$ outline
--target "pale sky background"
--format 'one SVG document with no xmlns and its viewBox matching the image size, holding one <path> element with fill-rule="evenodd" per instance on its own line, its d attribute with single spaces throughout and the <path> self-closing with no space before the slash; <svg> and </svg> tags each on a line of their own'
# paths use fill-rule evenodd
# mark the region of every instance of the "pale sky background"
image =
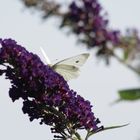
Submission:
<svg viewBox="0 0 140 140">
<path fill-rule="evenodd" d="M 138 87 L 140 82 L 137 76 L 131 71 L 126 68 L 115 60 L 112 60 L 112 64 L 108 67 L 105 66 L 103 62 L 97 64 L 98 60 L 92 56 L 95 51 L 91 51 L 91 56 L 88 61 L 81 70 L 81 76 L 77 79 L 69 82 L 70 87 L 76 91 L 81 95 L 87 99 L 90 100 L 93 106 L 93 111 L 97 117 L 101 120 L 102 124 L 106 126 L 123 124 L 130 123 L 130 125 L 124 128 L 102 132 L 90 138 L 90 140 L 140 140 L 140 115 L 139 111 L 140 101 L 134 102 L 135 103 L 127 102 L 123 102 L 110 107 L 110 104 L 118 98 L 117 93 L 119 89 L 127 88 L 131 88 Z M 44 22 L 39 18 L 39 14 L 32 12 L 24 7 L 19 0 L 1 0 L 0 9 L 0 38 L 11 38 L 15 39 L 18 43 L 26 47 L 26 49 L 33 52 L 38 54 L 42 59 L 45 62 L 43 57 L 39 49 L 40 46 L 44 48 L 47 54 L 53 62 L 56 59 L 61 59 L 78 54 L 85 52 L 89 52 L 81 45 L 76 43 L 76 39 L 74 35 L 67 36 L 64 31 L 58 30 L 59 20 L 51 20 Z M 39 125 L 39 122 L 37 121 L 30 122 L 27 115 L 24 115 L 21 110 L 22 104 L 21 100 L 14 103 L 13 104 L 11 100 L 8 95 L 8 92 L 10 85 L 9 81 L 4 79 L 4 77 L 0 77 L 0 140 L 52 140 L 54 136 L 50 133 L 49 126 L 43 125 Z M 127 27 L 135 27 L 140 28 L 140 20 L 139 16 L 140 10 L 139 8 L 140 4 L 140 0 L 127 1 L 129 0 L 111 0 L 103 1 L 105 0 L 100 0 L 102 4 L 110 16 L 110 26 L 114 28 L 123 30 Z"/>
</svg>

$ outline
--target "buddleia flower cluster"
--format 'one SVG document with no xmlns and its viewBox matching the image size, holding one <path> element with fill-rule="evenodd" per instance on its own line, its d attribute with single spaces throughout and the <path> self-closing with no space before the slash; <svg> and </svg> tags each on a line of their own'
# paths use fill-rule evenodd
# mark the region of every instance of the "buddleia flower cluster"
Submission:
<svg viewBox="0 0 140 140">
<path fill-rule="evenodd" d="M 124 52 L 125 58 L 128 53 L 130 54 L 130 50 L 139 50 L 137 46 L 139 46 L 139 42 L 140 38 L 137 31 L 137 34 L 133 29 L 129 29 L 129 33 L 127 30 L 126 34 L 122 34 L 121 31 L 110 28 L 109 24 L 108 15 L 107 13 L 101 5 L 98 0 L 77 0 L 75 1 L 73 0 L 69 2 L 64 3 L 56 0 L 26 0 L 22 0 L 27 7 L 34 7 L 34 9 L 38 9 L 38 10 L 43 12 L 43 18 L 54 16 L 56 16 L 60 18 L 61 19 L 60 28 L 68 27 L 68 28 L 70 32 L 75 34 L 78 39 L 79 42 L 85 44 L 85 45 L 88 49 L 95 48 L 96 52 L 96 56 L 103 59 L 108 65 L 111 56 L 116 57 L 116 50 L 120 48 L 123 54 Z M 123 58 L 119 58 L 122 62 L 123 62 Z M 64 8 L 66 10 L 61 10 Z M 130 56 L 129 59 L 130 61 Z"/>
<path fill-rule="evenodd" d="M 22 109 L 24 114 L 28 114 L 30 121 L 37 119 L 39 120 L 40 124 L 45 124 L 51 126 L 51 130 L 54 135 L 54 139 L 60 139 L 64 140 L 69 138 L 72 139 L 81 140 L 81 138 L 77 131 L 77 130 L 81 129 L 85 129 L 89 132 L 97 132 L 103 129 L 103 127 L 97 125 L 100 123 L 99 119 L 95 117 L 92 111 L 92 106 L 88 100 L 86 100 L 69 87 L 68 83 L 64 79 L 63 77 L 54 71 L 52 69 L 50 66 L 44 64 L 37 55 L 27 51 L 25 48 L 20 45 L 15 41 L 11 39 L 3 39 L 5 40 L 0 39 L 0 75 L 5 75 L 6 79 L 9 79 L 11 83 L 11 86 L 9 90 L 9 95 L 13 102 L 21 98 L 23 101 L 23 105 Z"/>
<path fill-rule="evenodd" d="M 67 11 L 64 15 L 61 27 L 69 27 L 73 33 L 77 35 L 79 42 L 81 42 L 85 44 L 87 48 L 91 49 L 92 48 L 97 48 L 97 56 L 103 56 L 108 62 L 108 58 L 112 55 L 113 51 L 112 47 L 118 45 L 120 37 L 120 32 L 117 30 L 113 30 L 109 28 L 109 22 L 107 18 L 107 12 L 104 11 L 98 0 L 76 0 L 78 1 L 73 1 L 69 6 L 68 10 Z"/>
<path fill-rule="evenodd" d="M 110 41 L 114 43 L 114 44 L 118 43 L 118 31 L 112 31 L 108 29 L 108 21 L 106 18 L 106 13 L 103 13 L 103 11 L 102 7 L 97 0 L 76 0 L 78 1 L 73 1 L 69 6 L 69 8 L 63 20 L 63 22 L 61 26 L 71 26 L 73 32 L 81 36 L 81 41 L 82 41 L 88 45 L 88 47 L 91 47 L 105 45 L 107 41 Z"/>
</svg>

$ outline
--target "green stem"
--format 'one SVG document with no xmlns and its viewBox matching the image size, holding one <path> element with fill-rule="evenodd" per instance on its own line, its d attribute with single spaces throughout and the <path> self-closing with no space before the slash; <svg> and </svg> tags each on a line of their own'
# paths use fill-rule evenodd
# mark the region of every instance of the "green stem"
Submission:
<svg viewBox="0 0 140 140">
<path fill-rule="evenodd" d="M 71 135 L 75 135 L 76 139 L 77 140 L 82 140 L 81 136 L 77 133 L 79 132 L 75 132 L 77 131 L 75 130 L 71 128 L 70 129 L 71 133 L 70 131 Z"/>
<path fill-rule="evenodd" d="M 87 130 L 87 134 L 85 138 L 85 140 L 88 140 L 90 132 L 91 131 Z"/>
<path fill-rule="evenodd" d="M 138 71 L 133 67 L 130 65 L 126 63 L 125 62 L 124 60 L 119 57 L 118 57 L 114 52 L 112 56 L 115 58 L 121 63 L 133 71 L 140 76 L 140 71 Z"/>
<path fill-rule="evenodd" d="M 80 135 L 79 135 L 76 131 L 75 134 L 78 139 L 78 140 L 82 140 Z"/>
<path fill-rule="evenodd" d="M 88 140 L 88 133 L 85 138 L 85 140 Z"/>
</svg>

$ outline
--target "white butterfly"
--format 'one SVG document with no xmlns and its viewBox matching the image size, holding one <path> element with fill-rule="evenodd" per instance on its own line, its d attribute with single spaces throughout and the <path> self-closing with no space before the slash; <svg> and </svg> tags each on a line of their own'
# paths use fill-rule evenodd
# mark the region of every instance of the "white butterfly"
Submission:
<svg viewBox="0 0 140 140">
<path fill-rule="evenodd" d="M 79 76 L 79 72 L 80 72 L 79 68 L 85 63 L 89 56 L 89 53 L 85 53 L 72 57 L 62 60 L 54 64 L 51 64 L 51 63 L 48 57 L 42 47 L 40 47 L 42 53 L 46 60 L 47 64 L 51 67 L 52 67 L 52 69 L 58 73 L 63 76 L 66 81 L 76 78 Z"/>
</svg>

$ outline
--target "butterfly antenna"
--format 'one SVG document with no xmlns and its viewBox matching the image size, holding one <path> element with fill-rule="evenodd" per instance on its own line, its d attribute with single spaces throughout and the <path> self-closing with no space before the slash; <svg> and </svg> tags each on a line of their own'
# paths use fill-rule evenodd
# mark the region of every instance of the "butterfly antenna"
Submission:
<svg viewBox="0 0 140 140">
<path fill-rule="evenodd" d="M 47 63 L 47 64 L 51 64 L 51 63 L 43 48 L 41 46 L 40 49 Z"/>
</svg>

